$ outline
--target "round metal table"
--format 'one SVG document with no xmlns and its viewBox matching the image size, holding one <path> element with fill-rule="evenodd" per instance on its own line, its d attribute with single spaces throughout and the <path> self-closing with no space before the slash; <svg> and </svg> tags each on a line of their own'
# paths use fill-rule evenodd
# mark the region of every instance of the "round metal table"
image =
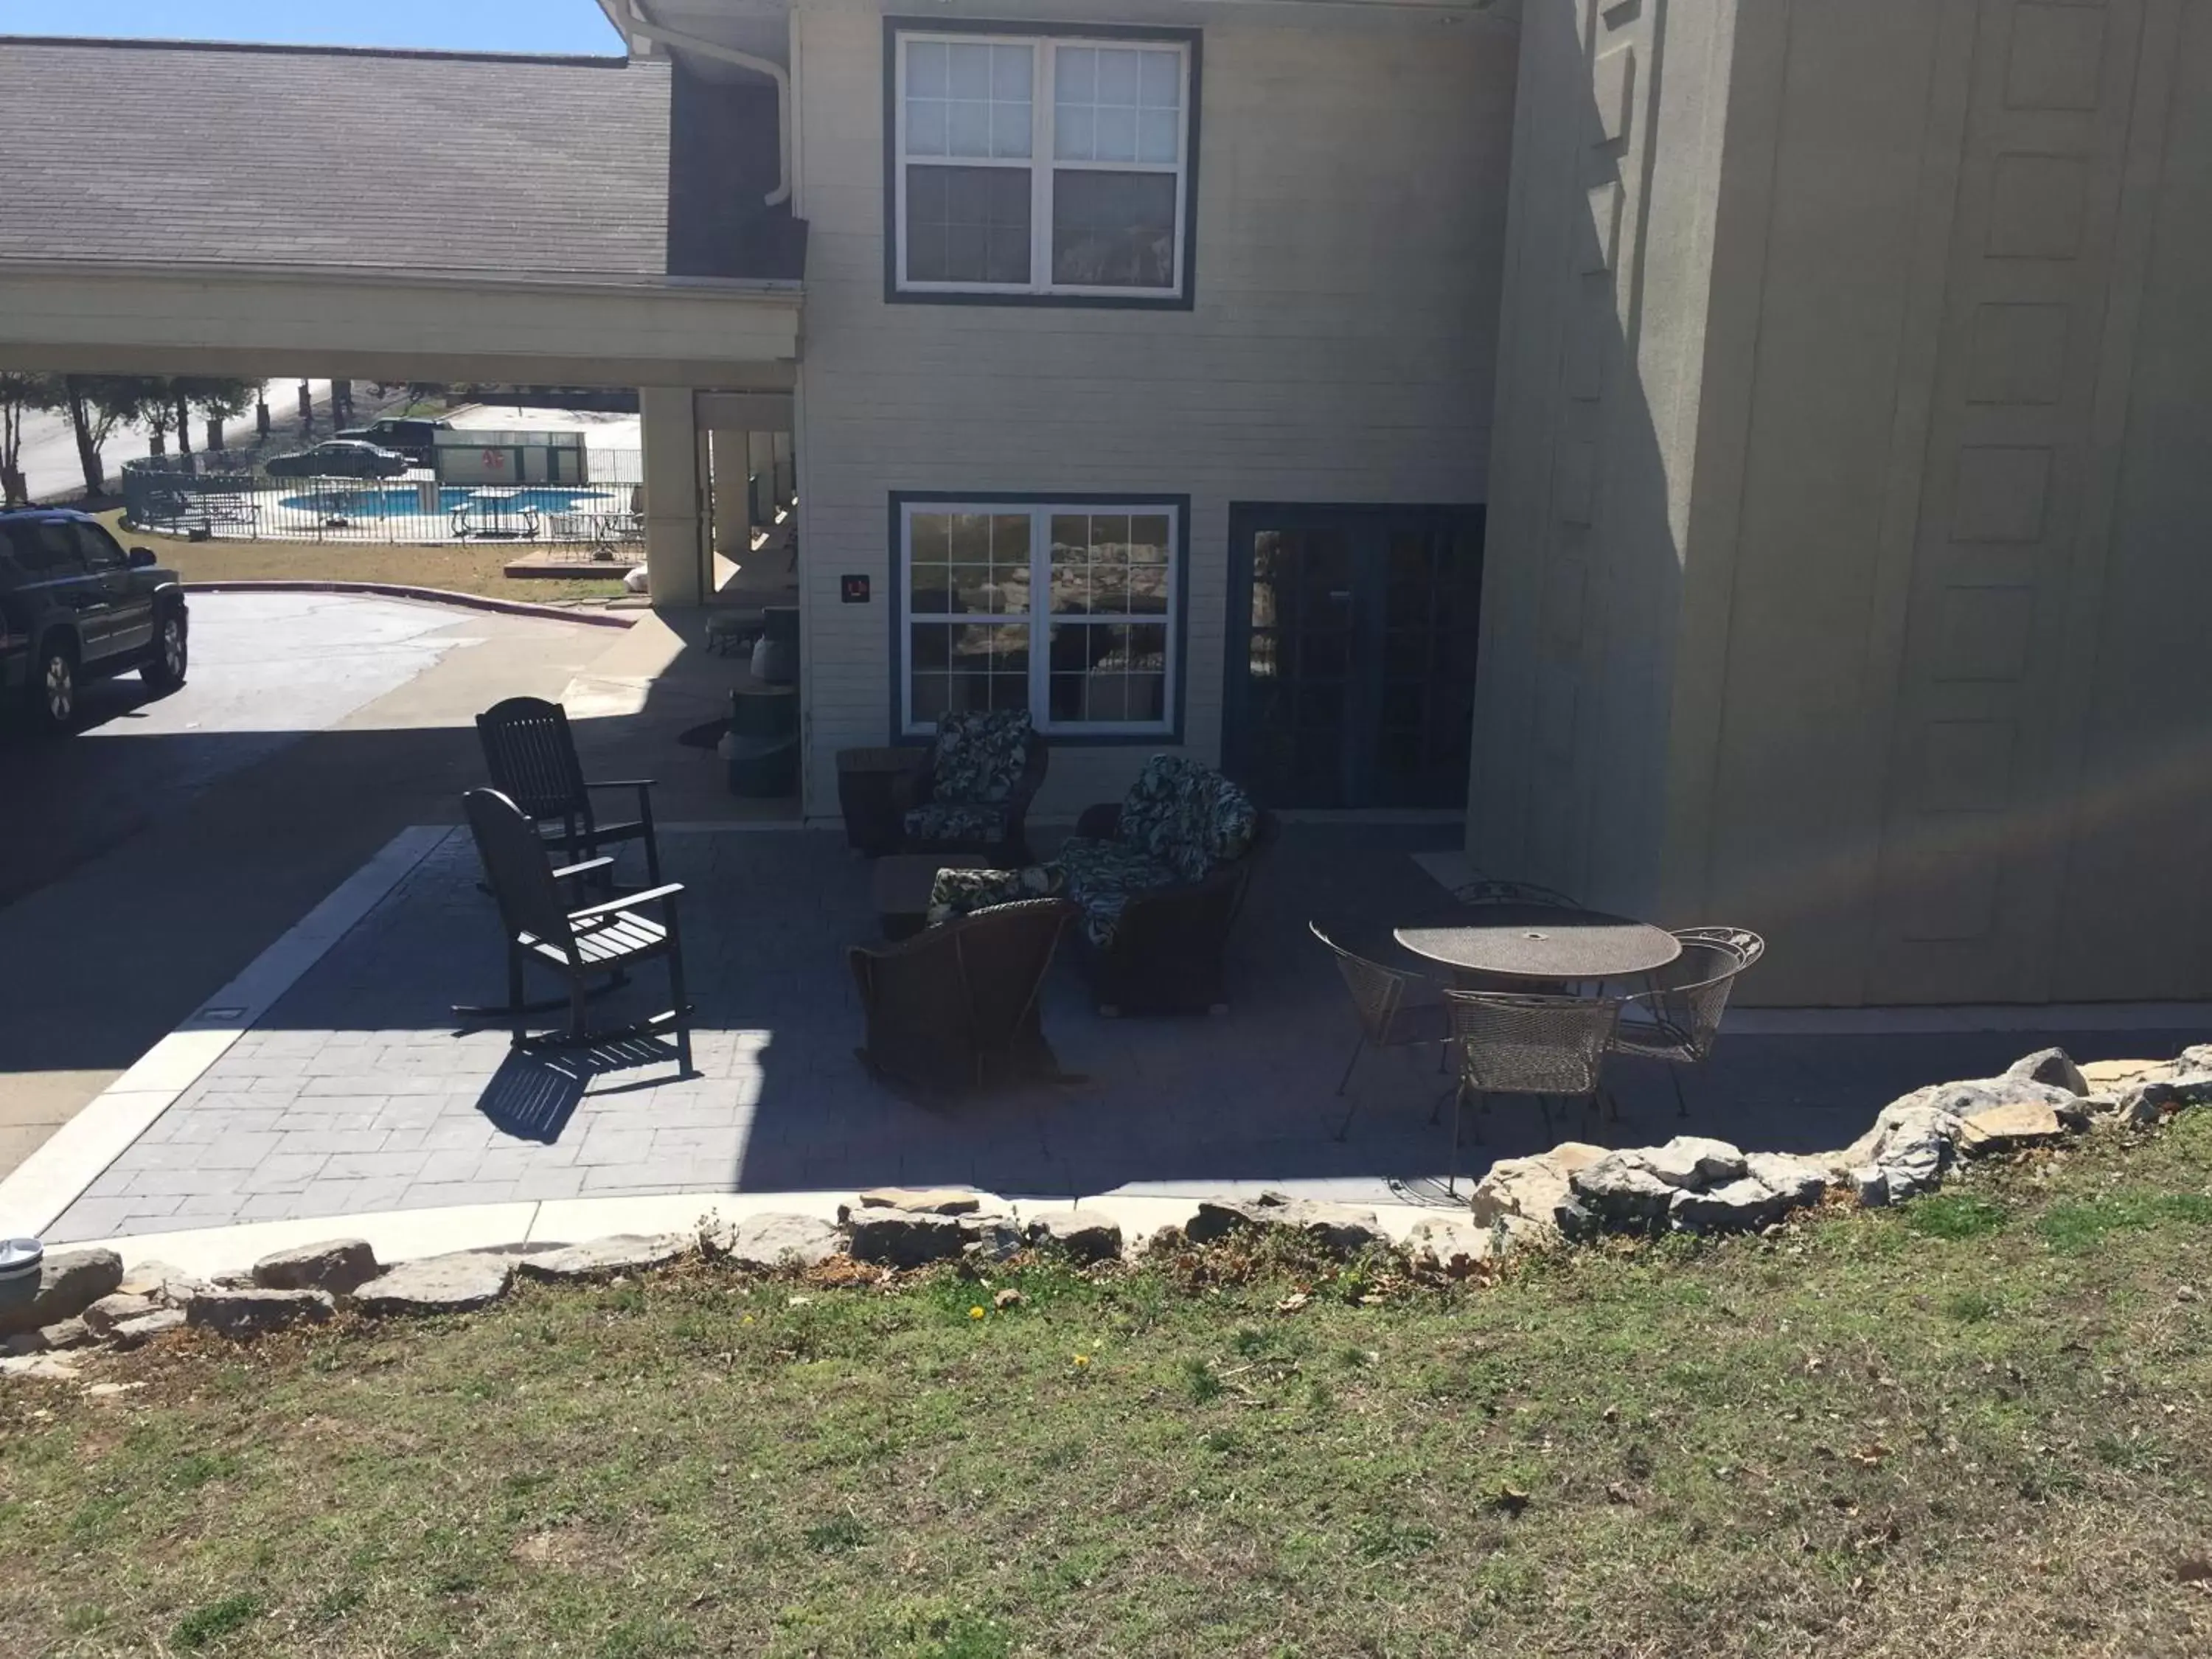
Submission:
<svg viewBox="0 0 2212 1659">
<path fill-rule="evenodd" d="M 1446 924 L 1397 927 L 1393 936 L 1407 951 L 1462 973 L 1499 980 L 1566 983 L 1632 978 L 1650 973 L 1674 961 L 1681 952 L 1681 943 L 1665 929 L 1626 918 L 1599 913 L 1531 905 L 1497 905 L 1468 909 Z"/>
</svg>

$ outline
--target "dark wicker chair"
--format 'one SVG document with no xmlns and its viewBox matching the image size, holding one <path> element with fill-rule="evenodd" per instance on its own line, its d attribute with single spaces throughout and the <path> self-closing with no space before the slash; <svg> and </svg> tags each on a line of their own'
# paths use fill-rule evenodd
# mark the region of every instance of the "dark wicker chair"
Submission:
<svg viewBox="0 0 2212 1659">
<path fill-rule="evenodd" d="M 1408 1000 L 1425 994 L 1430 982 L 1419 975 L 1390 969 L 1352 951 L 1333 939 L 1317 922 L 1309 921 L 1310 932 L 1332 954 L 1350 996 L 1359 1033 L 1336 1092 L 1344 1096 L 1363 1054 L 1370 1047 L 1376 1049 L 1436 1048 L 1442 1062 L 1451 1040 L 1444 1005 L 1434 1000 Z M 1334 1138 L 1344 1140 L 1358 1105 L 1356 1098 Z"/>
<path fill-rule="evenodd" d="M 1613 1043 L 1614 1052 L 1667 1063 L 1680 1117 L 1689 1115 L 1680 1075 L 1682 1068 L 1701 1068 L 1711 1054 L 1735 981 L 1764 956 L 1765 942 L 1758 934 L 1736 927 L 1702 927 L 1675 931 L 1684 947 L 1678 959 L 1653 976 L 1658 983 L 1652 991 L 1629 998 Z"/>
<path fill-rule="evenodd" d="M 571 865 L 599 858 L 605 848 L 635 841 L 642 844 L 649 885 L 660 883 L 660 872 L 648 780 L 586 781 L 583 775 L 565 712 L 561 705 L 530 696 L 507 699 L 476 716 L 477 726 L 491 786 L 519 807 L 546 842 L 559 848 Z M 634 790 L 637 812 L 635 819 L 600 822 L 592 802 L 592 791 Z M 603 885 L 611 886 L 611 865 L 596 872 Z"/>
<path fill-rule="evenodd" d="M 1200 880 L 1133 892 L 1122 906 L 1109 943 L 1101 946 L 1079 930 L 1080 956 L 1102 1012 L 1112 1017 L 1125 1014 L 1208 1013 L 1227 1006 L 1225 959 L 1228 941 L 1257 867 L 1278 833 L 1274 814 L 1261 807 L 1250 847 L 1241 857 L 1218 866 Z M 1076 836 L 1101 842 L 1116 840 L 1121 809 L 1118 803 L 1091 806 L 1079 818 Z"/>
<path fill-rule="evenodd" d="M 1059 1069 L 1043 1033 L 1039 1001 L 1042 984 L 1073 909 L 1065 901 L 1047 897 L 1000 905 L 947 921 L 894 945 L 854 947 L 848 953 L 866 1021 L 866 1040 L 858 1054 L 872 1075 L 933 1096 L 955 1095 L 1000 1077 L 1059 1077 Z"/>
<path fill-rule="evenodd" d="M 1027 811 L 1048 774 L 1050 747 L 1042 735 L 1030 728 L 1025 737 L 1022 767 L 1002 799 L 970 802 L 943 793 L 939 769 L 947 727 L 955 716 L 947 716 L 935 741 L 913 772 L 898 777 L 893 784 L 893 798 L 900 826 L 899 853 L 967 854 L 986 857 L 1000 867 L 1015 867 L 1030 863 L 1025 823 Z M 921 827 L 930 808 L 948 808 L 956 827 L 932 831 Z"/>
<path fill-rule="evenodd" d="M 516 1048 L 580 1047 L 673 1029 L 682 1069 L 692 1071 L 690 1028 L 676 898 L 684 889 L 678 884 L 665 884 L 596 905 L 571 909 L 562 896 L 558 878 L 583 872 L 552 868 L 536 827 L 515 804 L 496 790 L 476 789 L 464 795 L 465 811 L 500 915 L 506 951 L 510 1010 L 523 1012 L 525 968 L 531 962 L 556 970 L 568 982 L 569 1020 L 564 1033 L 531 1038 L 517 1018 L 512 1043 Z M 669 1011 L 616 1031 L 588 1030 L 585 1007 L 591 981 L 656 957 L 666 962 L 672 1005 Z M 659 921 L 637 913 L 648 904 L 660 908 Z"/>
<path fill-rule="evenodd" d="M 1460 1080 L 1453 1108 L 1452 1148 L 1448 1188 L 1455 1196 L 1461 1121 L 1468 1096 L 1486 1112 L 1490 1094 L 1533 1095 L 1539 1098 L 1547 1135 L 1550 1128 L 1549 1098 L 1579 1099 L 1594 1107 L 1602 1094 L 1602 1067 L 1620 1020 L 1623 1000 L 1449 990 L 1442 992 L 1460 1062 Z"/>
</svg>

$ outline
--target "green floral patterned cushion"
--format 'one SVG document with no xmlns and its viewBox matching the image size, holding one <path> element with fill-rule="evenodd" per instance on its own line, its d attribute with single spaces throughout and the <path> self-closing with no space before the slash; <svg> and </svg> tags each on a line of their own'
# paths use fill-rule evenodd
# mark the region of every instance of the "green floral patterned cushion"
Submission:
<svg viewBox="0 0 2212 1659">
<path fill-rule="evenodd" d="M 935 846 L 972 845 L 987 850 L 1006 839 L 1009 808 L 1003 805 L 975 805 L 933 801 L 908 811 L 903 817 L 904 832 L 910 842 Z"/>
<path fill-rule="evenodd" d="M 1003 802 L 1009 797 L 1024 767 L 1032 721 L 1026 709 L 981 712 L 951 712 L 940 716 L 936 737 L 931 797 L 937 803 L 974 805 Z"/>
<path fill-rule="evenodd" d="M 955 918 L 1005 904 L 1057 895 L 1062 890 L 1063 876 L 1060 869 L 1047 866 L 1013 870 L 939 870 L 933 881 L 927 917 L 927 926 L 936 926 Z"/>
<path fill-rule="evenodd" d="M 1216 865 L 1239 858 L 1249 850 L 1258 823 L 1257 808 L 1245 792 L 1218 772 L 1186 757 L 1162 754 L 1151 757 L 1121 805 L 1118 838 L 1164 864 L 1187 881 L 1201 880 Z"/>
<path fill-rule="evenodd" d="M 1128 898 L 1136 894 L 1178 884 L 1177 872 L 1126 842 L 1072 837 L 1062 843 L 1054 864 L 1064 876 L 1066 896 L 1079 908 L 1083 931 L 1095 945 L 1109 945 Z"/>
</svg>

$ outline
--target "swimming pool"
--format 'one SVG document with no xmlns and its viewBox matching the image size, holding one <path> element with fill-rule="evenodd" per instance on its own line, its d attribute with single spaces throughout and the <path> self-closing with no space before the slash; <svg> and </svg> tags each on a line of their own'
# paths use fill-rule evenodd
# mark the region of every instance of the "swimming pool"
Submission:
<svg viewBox="0 0 2212 1659">
<path fill-rule="evenodd" d="M 426 510 L 421 489 L 416 485 L 365 484 L 357 488 L 331 487 L 279 498 L 279 507 L 321 516 L 341 515 L 349 519 L 392 519 L 451 514 L 485 486 L 441 486 L 437 492 L 437 507 Z M 542 514 L 611 511 L 617 500 L 613 490 L 539 486 L 499 489 L 512 511 L 530 507 Z"/>
</svg>

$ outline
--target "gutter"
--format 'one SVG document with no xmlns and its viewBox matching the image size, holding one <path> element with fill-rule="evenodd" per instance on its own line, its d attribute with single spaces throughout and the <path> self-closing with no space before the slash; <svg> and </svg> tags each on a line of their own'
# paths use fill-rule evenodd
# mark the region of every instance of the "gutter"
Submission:
<svg viewBox="0 0 2212 1659">
<path fill-rule="evenodd" d="M 789 71 L 785 66 L 698 36 L 664 27 L 650 20 L 641 0 L 627 0 L 629 33 L 650 45 L 695 53 L 769 76 L 776 87 L 778 105 L 779 185 L 763 198 L 765 206 L 775 207 L 787 203 L 792 195 L 791 134 L 793 100 Z"/>
<path fill-rule="evenodd" d="M 704 298 L 741 297 L 797 304 L 803 295 L 804 283 L 797 279 L 641 276 L 634 277 L 604 274 L 459 270 L 433 272 L 402 267 L 240 264 L 127 260 L 21 258 L 0 255 L 0 281 L 13 277 L 145 277 L 198 281 L 279 281 L 289 283 L 385 283 L 397 286 L 516 294 L 574 293 Z"/>
</svg>

